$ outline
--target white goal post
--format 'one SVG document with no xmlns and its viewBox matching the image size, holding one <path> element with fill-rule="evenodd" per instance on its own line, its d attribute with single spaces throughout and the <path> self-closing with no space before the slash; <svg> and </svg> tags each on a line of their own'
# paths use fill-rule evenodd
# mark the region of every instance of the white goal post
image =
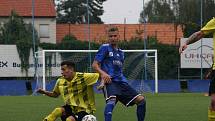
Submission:
<svg viewBox="0 0 215 121">
<path fill-rule="evenodd" d="M 152 79 L 154 82 L 154 92 L 157 93 L 158 93 L 158 69 L 157 54 L 157 50 L 152 49 L 154 50 L 123 50 L 123 52 L 128 53 L 133 53 L 133 56 L 129 56 L 131 57 L 126 59 L 131 62 L 137 61 L 142 59 L 141 58 L 145 58 L 146 57 L 148 59 L 143 59 L 144 60 L 137 63 L 135 63 L 137 67 L 132 69 L 128 66 L 132 66 L 132 64 L 128 63 L 125 66 L 129 68 L 129 70 L 133 70 L 127 73 L 129 73 L 129 77 L 126 78 L 133 78 L 133 76 L 138 76 L 140 72 L 142 72 L 143 67 L 145 67 L 144 63 L 148 61 L 147 65 L 151 66 L 149 67 L 148 67 L 147 71 L 152 71 L 153 73 L 153 79 Z M 47 77 L 46 69 L 47 65 L 46 64 L 46 55 L 49 53 L 77 53 L 75 58 L 79 59 L 78 58 L 77 55 L 82 55 L 80 54 L 85 53 L 89 54 L 90 52 L 90 55 L 84 55 L 87 56 L 91 56 L 91 53 L 95 53 L 94 54 L 99 50 L 41 50 L 43 51 L 38 51 L 36 55 L 37 55 L 37 59 L 38 57 L 41 61 L 37 64 L 41 66 L 39 67 L 43 69 L 39 70 L 37 69 L 38 73 L 39 71 L 43 71 L 42 72 L 40 76 L 42 76 L 42 86 L 40 86 L 44 89 L 46 89 L 46 75 Z M 91 57 L 90 64 L 89 64 L 90 66 L 92 61 L 91 61 L 94 57 L 95 56 Z M 60 69 L 60 67 L 58 67 L 52 70 L 59 69 Z M 60 61 L 65 59 L 60 59 L 59 63 L 62 62 Z M 125 55 L 125 60 L 126 58 L 126 53 Z M 59 57 L 57 57 L 55 58 L 59 59 Z M 143 73 L 142 76 L 144 76 Z M 152 60 L 151 62 L 150 59 Z M 60 74 L 59 71 L 58 73 Z M 142 86 L 142 81 L 141 84 Z M 152 59 L 150 58 L 154 58 Z M 59 76 L 58 74 L 57 76 Z M 140 67 L 142 68 L 139 68 Z M 124 71 L 123 72 L 124 74 Z"/>
</svg>

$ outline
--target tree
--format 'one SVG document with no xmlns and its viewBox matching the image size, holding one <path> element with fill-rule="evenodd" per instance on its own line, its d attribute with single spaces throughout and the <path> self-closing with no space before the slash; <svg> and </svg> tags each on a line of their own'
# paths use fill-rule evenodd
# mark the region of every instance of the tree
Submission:
<svg viewBox="0 0 215 121">
<path fill-rule="evenodd" d="M 215 11 L 214 6 L 215 8 L 215 0 L 203 0 L 203 24 L 204 24 L 213 17 L 215 17 L 214 15 Z"/>
<path fill-rule="evenodd" d="M 169 22 L 174 23 L 177 25 L 182 25 L 185 38 L 186 37 L 187 37 L 192 33 L 200 29 L 201 27 L 201 1 L 202 1 L 202 8 L 203 20 L 202 18 L 203 25 L 209 21 L 212 17 L 214 17 L 215 10 L 212 8 L 215 8 L 215 0 L 154 0 L 150 0 L 144 7 L 144 14 L 142 10 L 140 17 L 140 22 L 143 23 L 143 18 L 146 18 L 147 22 L 158 23 Z"/>
<path fill-rule="evenodd" d="M 199 18 L 201 18 L 200 14 L 201 16 L 200 1 L 198 0 L 180 0 L 178 1 L 179 17 L 179 22 L 183 24 L 190 22 L 190 23 L 195 22 L 193 23 L 198 23 L 200 26 L 201 19 Z"/>
<path fill-rule="evenodd" d="M 144 6 L 144 11 L 141 12 L 139 21 L 140 23 L 144 23 L 144 17 L 148 22 L 153 23 L 170 23 L 175 21 L 175 17 L 173 11 L 171 9 L 170 3 L 169 5 L 168 2 L 163 0 L 152 0 L 150 1 L 145 5 L 147 6 Z"/>
<path fill-rule="evenodd" d="M 74 24 L 77 23 L 81 24 L 82 23 L 86 23 L 87 15 L 87 0 L 56 0 L 58 4 L 57 5 L 57 22 L 60 23 L 70 23 Z M 99 24 L 103 23 L 100 17 L 104 12 L 102 5 L 106 0 L 89 0 L 89 15 L 90 23 L 99 23 Z"/>
<path fill-rule="evenodd" d="M 179 18 L 180 23 L 193 22 L 200 25 L 201 19 L 201 1 L 199 0 L 178 0 L 178 6 L 177 6 L 179 11 L 179 15 L 178 15 L 180 19 Z M 213 17 L 214 17 L 214 14 L 215 10 L 213 9 L 215 6 L 215 0 L 202 0 L 202 4 L 203 8 L 202 7 L 203 19 L 203 23 L 205 23 Z"/>
<path fill-rule="evenodd" d="M 200 29 L 201 27 L 201 1 L 199 0 L 178 0 L 178 22 L 182 25 L 184 25 L 183 32 L 184 32 L 184 36 L 187 37 L 192 33 Z M 212 9 L 215 7 L 215 0 L 202 0 L 202 15 L 203 13 L 202 23 L 203 25 L 209 21 L 214 15 L 215 10 Z"/>
<path fill-rule="evenodd" d="M 27 78 L 28 76 L 29 63 L 30 49 L 33 48 L 32 39 L 32 29 L 33 29 L 31 24 L 25 24 L 23 20 L 15 11 L 11 11 L 11 16 L 10 14 L 9 19 L 0 29 L 0 37 L 1 39 L 0 44 L 16 44 L 19 55 L 21 62 L 21 70 L 22 72 L 25 71 Z M 39 42 L 39 40 L 37 34 L 37 32 L 35 38 L 36 42 L 35 42 L 37 46 Z"/>
<path fill-rule="evenodd" d="M 16 40 L 20 40 L 24 35 L 25 37 L 25 28 L 23 20 L 20 18 L 18 16 L 15 12 L 16 11 L 11 11 L 11 17 L 10 15 L 9 20 L 7 23 L 6 22 L 2 28 L 1 26 L 1 41 L 0 43 L 3 44 L 15 44 L 16 42 Z"/>
</svg>

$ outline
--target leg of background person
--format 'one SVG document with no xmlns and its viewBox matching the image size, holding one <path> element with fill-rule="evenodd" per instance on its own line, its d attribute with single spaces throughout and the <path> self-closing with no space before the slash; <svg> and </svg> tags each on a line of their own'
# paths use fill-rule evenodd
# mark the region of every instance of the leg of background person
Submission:
<svg viewBox="0 0 215 121">
<path fill-rule="evenodd" d="M 210 108 L 215 111 L 215 93 L 212 93 L 211 96 L 211 107 Z"/>
<path fill-rule="evenodd" d="M 214 111 L 209 108 L 208 111 L 208 121 L 215 121 L 215 111 Z"/>
<path fill-rule="evenodd" d="M 211 94 L 211 104 L 208 110 L 208 121 L 215 121 L 215 94 Z"/>
<path fill-rule="evenodd" d="M 104 111 L 105 121 L 112 121 L 112 112 L 115 106 L 116 102 L 116 98 L 112 98 L 108 100 L 106 104 L 105 110 Z"/>
</svg>

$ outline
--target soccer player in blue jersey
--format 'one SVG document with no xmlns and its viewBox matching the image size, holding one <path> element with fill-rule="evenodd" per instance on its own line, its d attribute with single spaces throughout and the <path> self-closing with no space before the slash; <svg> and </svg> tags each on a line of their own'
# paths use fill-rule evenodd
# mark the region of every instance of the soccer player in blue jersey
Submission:
<svg viewBox="0 0 215 121">
<path fill-rule="evenodd" d="M 101 45 L 96 55 L 93 63 L 92 66 L 100 75 L 105 84 L 104 90 L 104 94 L 106 98 L 106 104 L 104 112 L 105 120 L 106 121 L 112 121 L 112 111 L 119 100 L 122 103 L 126 106 L 131 106 L 135 104 L 137 105 L 137 109 L 136 112 L 138 121 L 144 121 L 146 109 L 146 104 L 145 99 L 142 95 L 137 93 L 135 89 L 134 89 L 128 84 L 127 80 L 124 76 L 122 70 L 124 59 L 124 55 L 123 51 L 119 48 L 118 48 L 117 44 L 119 40 L 119 32 L 117 27 L 111 27 L 108 31 L 108 38 L 109 42 L 110 43 Z"/>
</svg>

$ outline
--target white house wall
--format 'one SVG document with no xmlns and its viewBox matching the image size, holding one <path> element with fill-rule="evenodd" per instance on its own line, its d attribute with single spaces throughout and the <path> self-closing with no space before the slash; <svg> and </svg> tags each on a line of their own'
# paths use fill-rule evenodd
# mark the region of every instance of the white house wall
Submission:
<svg viewBox="0 0 215 121">
<path fill-rule="evenodd" d="M 44 43 L 42 42 L 49 43 L 56 43 L 56 19 L 54 18 L 36 18 L 34 22 L 35 23 L 35 27 L 38 33 L 39 33 L 39 25 L 44 24 L 48 24 L 49 26 L 49 31 L 50 37 L 48 38 L 40 38 L 40 43 Z M 25 22 L 32 23 L 32 19 L 25 19 Z"/>
<path fill-rule="evenodd" d="M 49 26 L 49 38 L 40 38 L 40 43 L 51 43 L 55 44 L 56 42 L 56 19 L 54 18 L 35 18 L 34 23 L 35 28 L 39 34 L 39 26 L 42 24 L 48 24 Z M 1 25 L 7 21 L 8 21 L 8 18 L 0 18 L 0 23 Z M 24 18 L 23 20 L 27 23 L 32 23 L 32 18 Z"/>
</svg>

